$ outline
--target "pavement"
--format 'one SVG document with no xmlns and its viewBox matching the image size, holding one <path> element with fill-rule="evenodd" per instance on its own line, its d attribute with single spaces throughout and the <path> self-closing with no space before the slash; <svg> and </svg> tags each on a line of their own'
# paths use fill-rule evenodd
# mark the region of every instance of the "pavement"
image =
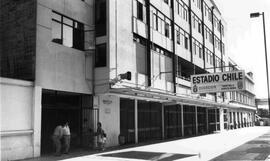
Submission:
<svg viewBox="0 0 270 161">
<path fill-rule="evenodd" d="M 116 161 L 143 161 L 147 160 L 156 161 L 210 161 L 238 161 L 270 161 L 270 126 L 258 126 L 256 127 L 250 127 L 226 131 L 219 133 L 193 137 L 189 138 L 185 138 L 168 141 L 146 145 L 136 145 L 133 147 L 122 147 L 108 148 L 105 152 L 93 151 L 83 151 L 71 152 L 70 154 L 59 157 L 51 156 L 44 156 L 37 158 L 25 160 L 26 161 L 51 161 L 55 160 L 70 161 Z"/>
</svg>

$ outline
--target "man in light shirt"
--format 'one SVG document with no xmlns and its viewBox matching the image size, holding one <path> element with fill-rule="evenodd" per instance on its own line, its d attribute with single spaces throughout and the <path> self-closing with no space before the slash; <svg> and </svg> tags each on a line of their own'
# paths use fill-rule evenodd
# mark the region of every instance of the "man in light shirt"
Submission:
<svg viewBox="0 0 270 161">
<path fill-rule="evenodd" d="M 70 146 L 70 129 L 68 123 L 69 122 L 66 122 L 63 128 L 63 137 L 64 141 L 63 139 L 64 143 L 64 154 L 68 154 Z"/>
<path fill-rule="evenodd" d="M 55 156 L 60 156 L 61 154 L 61 139 L 63 135 L 63 127 L 62 125 L 58 125 L 54 130 L 54 132 L 52 136 L 52 138 L 55 148 Z"/>
</svg>

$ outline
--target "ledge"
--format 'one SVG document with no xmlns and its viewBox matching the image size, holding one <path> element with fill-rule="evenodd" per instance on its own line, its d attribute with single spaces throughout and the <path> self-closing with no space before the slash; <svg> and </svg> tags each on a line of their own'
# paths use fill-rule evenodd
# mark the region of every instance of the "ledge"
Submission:
<svg viewBox="0 0 270 161">
<path fill-rule="evenodd" d="M 18 136 L 25 135 L 27 135 L 33 134 L 34 131 L 32 130 L 15 130 L 13 131 L 1 131 L 0 133 L 1 137 Z"/>
</svg>

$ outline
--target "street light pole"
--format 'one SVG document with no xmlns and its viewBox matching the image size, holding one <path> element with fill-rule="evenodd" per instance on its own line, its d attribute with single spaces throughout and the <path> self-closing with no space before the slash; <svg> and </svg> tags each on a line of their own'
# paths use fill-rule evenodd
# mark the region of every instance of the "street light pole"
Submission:
<svg viewBox="0 0 270 161">
<path fill-rule="evenodd" d="M 258 13 L 251 13 L 250 16 L 251 18 L 258 17 L 259 17 L 261 14 L 263 19 L 263 23 L 264 39 L 265 55 L 266 67 L 267 83 L 268 99 L 267 98 L 268 102 L 268 109 L 269 109 L 268 113 L 270 116 L 270 100 L 269 85 L 269 80 L 268 67 L 268 63 L 267 50 L 266 35 L 265 27 L 265 23 L 264 12 L 260 13 L 256 12 Z"/>
</svg>

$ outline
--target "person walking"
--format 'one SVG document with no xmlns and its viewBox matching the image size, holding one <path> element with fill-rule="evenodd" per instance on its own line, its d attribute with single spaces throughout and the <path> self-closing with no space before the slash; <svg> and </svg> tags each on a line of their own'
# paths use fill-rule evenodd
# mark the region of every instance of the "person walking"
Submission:
<svg viewBox="0 0 270 161">
<path fill-rule="evenodd" d="M 55 149 L 55 153 L 54 155 L 56 156 L 60 156 L 61 154 L 61 139 L 63 135 L 63 127 L 62 125 L 58 125 L 54 130 L 52 137 L 52 139 Z"/>
<path fill-rule="evenodd" d="M 70 131 L 69 124 L 70 123 L 66 122 L 63 128 L 63 136 L 64 150 L 64 154 L 68 154 L 69 153 L 70 143 Z"/>
<path fill-rule="evenodd" d="M 103 129 L 102 128 L 102 124 L 99 122 L 98 121 L 97 128 L 97 133 L 96 131 L 97 141 L 98 149 L 101 150 L 105 150 L 106 135 Z"/>
</svg>

